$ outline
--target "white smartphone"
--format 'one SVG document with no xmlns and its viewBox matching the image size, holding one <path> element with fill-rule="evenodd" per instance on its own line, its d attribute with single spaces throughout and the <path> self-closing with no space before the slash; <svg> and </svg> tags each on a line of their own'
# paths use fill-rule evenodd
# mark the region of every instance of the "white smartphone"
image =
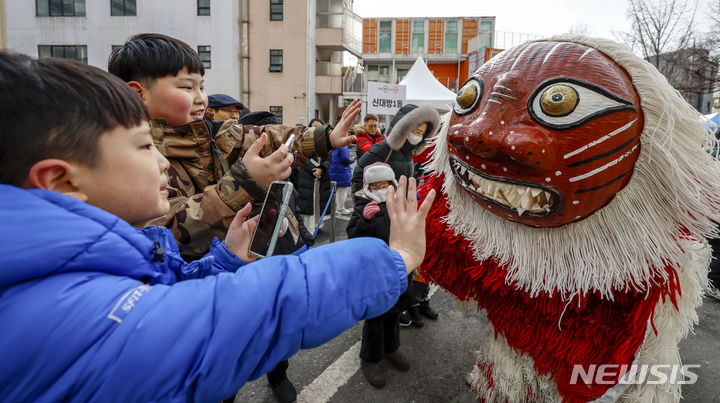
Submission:
<svg viewBox="0 0 720 403">
<path fill-rule="evenodd" d="M 260 214 L 260 217 L 250 242 L 249 253 L 262 258 L 272 256 L 282 227 L 284 219 L 288 213 L 288 206 L 293 190 L 293 183 L 286 181 L 273 181 L 270 186 L 265 198 Z M 291 222 L 294 220 L 287 220 L 286 222 Z"/>
<path fill-rule="evenodd" d="M 286 140 L 285 144 L 288 149 L 288 152 L 291 153 L 293 148 L 294 142 L 296 136 L 295 134 L 291 134 L 287 141 Z"/>
</svg>

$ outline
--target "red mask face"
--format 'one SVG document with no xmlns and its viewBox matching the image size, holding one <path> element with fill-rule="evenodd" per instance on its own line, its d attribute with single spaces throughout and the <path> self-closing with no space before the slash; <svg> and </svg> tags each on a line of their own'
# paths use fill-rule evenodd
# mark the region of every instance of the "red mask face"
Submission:
<svg viewBox="0 0 720 403">
<path fill-rule="evenodd" d="M 471 197 L 485 209 L 504 218 L 535 227 L 555 227 L 583 219 L 607 204 L 630 180 L 640 149 L 640 135 L 644 123 L 639 97 L 626 71 L 604 54 L 583 45 L 567 42 L 537 42 L 523 45 L 500 54 L 497 59 L 484 64 L 459 91 L 450 122 L 448 141 L 451 165 L 454 177 Z"/>
</svg>

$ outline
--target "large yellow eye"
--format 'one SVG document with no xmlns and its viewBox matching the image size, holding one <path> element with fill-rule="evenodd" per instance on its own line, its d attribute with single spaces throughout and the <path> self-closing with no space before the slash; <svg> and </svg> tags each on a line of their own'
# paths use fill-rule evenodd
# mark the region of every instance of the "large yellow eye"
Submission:
<svg viewBox="0 0 720 403">
<path fill-rule="evenodd" d="M 575 109 L 578 104 L 578 93 L 574 88 L 568 85 L 560 84 L 549 86 L 543 93 L 540 100 L 540 105 L 544 113 L 550 116 L 557 117 L 568 115 Z"/>
<path fill-rule="evenodd" d="M 457 94 L 454 109 L 455 113 L 459 115 L 465 115 L 474 109 L 477 105 L 482 95 L 482 83 L 475 77 L 471 77 L 463 86 Z"/>
<path fill-rule="evenodd" d="M 456 101 L 461 108 L 466 108 L 470 107 L 477 96 L 477 88 L 472 85 L 466 85 L 461 89 L 460 93 L 456 96 Z"/>
<path fill-rule="evenodd" d="M 534 120 L 546 127 L 557 130 L 563 130 L 578 127 L 593 119 L 618 111 L 627 110 L 635 110 L 635 106 L 631 102 L 621 98 L 606 89 L 595 84 L 566 77 L 552 79 L 539 85 L 531 95 L 528 101 L 528 112 Z"/>
</svg>

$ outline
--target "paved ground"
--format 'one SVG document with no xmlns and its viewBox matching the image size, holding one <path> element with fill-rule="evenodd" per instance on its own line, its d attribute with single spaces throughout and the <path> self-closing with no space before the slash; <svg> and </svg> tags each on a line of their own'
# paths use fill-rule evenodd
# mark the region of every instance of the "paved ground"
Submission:
<svg viewBox="0 0 720 403">
<path fill-rule="evenodd" d="M 439 289 L 433 296 L 431 304 L 442 313 L 438 321 L 427 321 L 424 329 L 402 328 L 401 333 L 401 348 L 411 359 L 412 367 L 409 372 L 401 373 L 386 365 L 388 380 L 386 387 L 378 390 L 369 385 L 360 371 L 358 354 L 361 334 L 361 323 L 320 348 L 302 351 L 290 359 L 288 374 L 300 393 L 298 402 L 475 402 L 474 397 L 464 380 L 465 374 L 471 369 L 474 362 L 473 354 L 483 325 L 478 321 L 475 308 L 471 306 L 461 306 L 449 295 Z M 699 313 L 700 321 L 691 335 L 681 343 L 681 355 L 685 364 L 700 364 L 700 368 L 694 371 L 699 376 L 695 385 L 685 385 L 683 390 L 684 402 L 720 402 L 720 301 L 707 298 Z M 275 402 L 264 378 L 246 384 L 236 397 L 236 402 Z M 345 239 L 344 229 L 348 220 L 338 219 L 336 223 L 336 240 Z M 329 238 L 329 224 L 320 232 L 318 242 L 325 243 Z"/>
</svg>

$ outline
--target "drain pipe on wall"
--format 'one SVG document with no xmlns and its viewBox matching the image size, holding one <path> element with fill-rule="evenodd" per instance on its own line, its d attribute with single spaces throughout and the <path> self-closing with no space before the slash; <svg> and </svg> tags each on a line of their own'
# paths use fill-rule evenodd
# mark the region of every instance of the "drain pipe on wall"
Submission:
<svg viewBox="0 0 720 403">
<path fill-rule="evenodd" d="M 249 22 L 249 0 L 242 0 L 241 21 L 241 41 L 240 39 L 241 47 L 241 102 L 248 108 L 250 108 L 249 97 L 250 97 L 249 80 L 249 40 L 248 36 L 249 28 L 248 30 Z"/>
</svg>

